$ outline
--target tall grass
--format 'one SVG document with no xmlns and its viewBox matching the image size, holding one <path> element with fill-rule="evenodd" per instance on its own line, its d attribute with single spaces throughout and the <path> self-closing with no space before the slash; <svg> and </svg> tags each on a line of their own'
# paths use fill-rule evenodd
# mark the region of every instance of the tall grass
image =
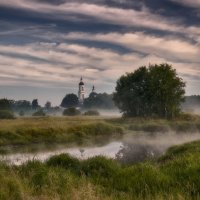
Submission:
<svg viewBox="0 0 200 200">
<path fill-rule="evenodd" d="M 119 118 L 109 119 L 98 117 L 87 117 L 83 116 L 81 117 L 49 117 L 27 118 L 21 118 L 14 120 L 0 120 L 0 145 L 18 145 L 62 143 L 83 143 L 92 138 L 98 142 L 99 138 L 104 137 L 116 136 L 125 132 L 143 131 L 150 132 L 161 132 L 163 133 L 172 130 L 176 132 L 191 132 L 200 131 L 200 117 L 193 116 L 192 121 L 188 121 L 188 116 L 184 117 L 171 121 L 159 119 L 151 119 L 135 118 L 127 119 Z"/>
<path fill-rule="evenodd" d="M 200 141 L 170 148 L 167 153 L 155 161 L 146 162 L 130 166 L 121 166 L 116 161 L 99 156 L 84 161 L 80 161 L 76 159 L 64 154 L 50 158 L 46 163 L 35 161 L 29 162 L 19 167 L 0 165 L 0 182 L 2 183 L 0 189 L 0 200 L 9 199 L 55 199 L 97 199 L 101 200 L 106 199 L 118 200 L 131 199 L 140 200 L 147 199 L 152 200 L 157 199 L 178 199 L 195 200 L 200 199 Z"/>
<path fill-rule="evenodd" d="M 28 118 L 13 120 L 2 120 L 0 124 L 0 146 L 17 145 L 42 144 L 68 143 L 76 143 L 81 144 L 88 141 L 92 140 L 92 142 L 97 141 L 103 137 L 108 137 L 115 136 L 119 135 L 123 133 L 123 129 L 118 126 L 110 124 L 105 122 L 101 119 L 81 118 L 69 118 L 65 117 L 55 118 L 46 117 L 42 118 Z"/>
<path fill-rule="evenodd" d="M 164 133 L 169 131 L 173 131 L 178 133 L 185 132 L 200 132 L 200 116 L 183 115 L 177 119 L 172 121 L 168 120 L 158 119 L 130 118 L 127 119 L 123 118 L 115 118 L 111 119 L 99 117 L 88 117 L 84 116 L 74 117 L 47 117 L 25 118 L 21 118 L 13 120 L 0 120 L 0 154 L 5 154 L 17 150 L 27 149 L 27 151 L 43 148 L 50 148 L 56 144 L 76 144 L 81 145 L 98 144 L 102 144 L 118 137 L 124 133 L 134 134 L 137 131 L 143 131 L 152 133 L 159 132 Z M 187 120 L 192 118 L 192 121 Z"/>
<path fill-rule="evenodd" d="M 172 120 L 144 118 L 121 118 L 115 119 L 117 118 L 109 119 L 105 120 L 110 123 L 122 126 L 127 129 L 132 131 L 136 131 L 155 132 L 160 132 L 164 133 L 169 131 L 173 131 L 178 133 L 185 132 L 199 132 L 200 130 L 200 116 L 187 114 L 182 114 L 177 118 Z"/>
</svg>

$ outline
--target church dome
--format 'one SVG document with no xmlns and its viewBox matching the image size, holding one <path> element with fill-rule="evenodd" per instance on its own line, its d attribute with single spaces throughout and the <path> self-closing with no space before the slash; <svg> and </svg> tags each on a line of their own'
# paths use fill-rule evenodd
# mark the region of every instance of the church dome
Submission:
<svg viewBox="0 0 200 200">
<path fill-rule="evenodd" d="M 83 80 L 82 77 L 81 77 L 79 85 L 81 86 L 85 84 L 84 83 L 82 80 Z"/>
<path fill-rule="evenodd" d="M 78 84 L 80 85 L 84 85 L 84 83 L 82 81 Z"/>
</svg>

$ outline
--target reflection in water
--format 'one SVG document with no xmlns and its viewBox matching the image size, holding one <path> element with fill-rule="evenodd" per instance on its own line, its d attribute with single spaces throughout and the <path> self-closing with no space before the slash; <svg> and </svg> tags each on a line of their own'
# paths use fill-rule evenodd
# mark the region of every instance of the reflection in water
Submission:
<svg viewBox="0 0 200 200">
<path fill-rule="evenodd" d="M 54 155 L 58 155 L 63 153 L 67 153 L 71 155 L 80 159 L 85 159 L 96 156 L 100 155 L 105 156 L 111 158 L 115 158 L 122 163 L 127 164 L 131 164 L 143 161 L 147 159 L 155 158 L 159 156 L 165 152 L 168 148 L 174 145 L 182 144 L 188 142 L 200 139 L 200 133 L 180 133 L 178 134 L 170 132 L 168 133 L 155 133 L 157 134 L 141 133 L 137 134 L 129 134 L 125 136 L 121 141 L 116 142 L 112 142 L 104 146 L 100 147 L 90 147 L 82 148 L 84 147 L 64 148 L 57 148 L 56 150 L 46 151 L 42 151 L 35 153 L 21 153 L 5 155 L 0 156 L 0 159 L 7 162 L 11 164 L 19 165 L 30 160 L 37 160 L 44 161 Z"/>
<path fill-rule="evenodd" d="M 142 162 L 148 159 L 152 159 L 158 157 L 164 153 L 166 151 L 163 149 L 161 149 L 157 146 L 147 144 L 137 143 L 126 143 L 120 150 L 116 155 L 116 159 L 121 163 L 124 164 L 128 165 L 127 164 L 131 165 L 140 162 Z"/>
<path fill-rule="evenodd" d="M 179 145 L 185 143 L 193 141 L 198 140 L 200 139 L 200 133 L 177 133 L 169 132 L 167 133 L 155 133 L 151 134 L 147 133 L 140 133 L 139 135 L 132 137 L 131 138 L 129 134 L 125 139 L 124 137 L 124 144 L 122 149 L 117 153 L 116 158 L 120 163 L 125 164 L 132 164 L 140 162 L 147 160 L 156 158 L 160 156 L 165 153 L 168 148 L 175 145 Z"/>
<path fill-rule="evenodd" d="M 100 155 L 105 156 L 111 158 L 115 158 L 115 156 L 120 149 L 123 144 L 120 142 L 113 142 L 101 147 L 95 147 L 81 148 L 81 149 L 78 147 L 70 148 L 66 148 L 53 151 L 49 152 L 28 153 L 23 154 L 23 153 L 14 154 L 2 156 L 0 156 L 0 159 L 5 161 L 11 164 L 20 165 L 30 160 L 37 160 L 44 161 L 54 155 L 58 155 L 63 153 L 67 153 L 73 156 L 82 159 L 86 159 L 95 156 Z"/>
</svg>

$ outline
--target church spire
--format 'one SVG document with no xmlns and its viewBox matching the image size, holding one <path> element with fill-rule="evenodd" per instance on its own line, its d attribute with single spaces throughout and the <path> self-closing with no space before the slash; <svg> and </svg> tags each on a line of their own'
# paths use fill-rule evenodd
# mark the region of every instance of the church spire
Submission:
<svg viewBox="0 0 200 200">
<path fill-rule="evenodd" d="M 85 93 L 84 83 L 83 80 L 82 75 L 80 80 L 78 93 L 79 103 L 82 104 L 84 103 Z"/>
<path fill-rule="evenodd" d="M 95 92 L 95 86 L 93 84 L 92 92 Z"/>
</svg>

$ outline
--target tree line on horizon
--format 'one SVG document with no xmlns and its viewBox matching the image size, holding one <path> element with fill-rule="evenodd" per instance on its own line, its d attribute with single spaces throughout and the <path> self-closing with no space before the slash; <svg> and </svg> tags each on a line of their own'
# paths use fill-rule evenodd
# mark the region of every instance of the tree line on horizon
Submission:
<svg viewBox="0 0 200 200">
<path fill-rule="evenodd" d="M 73 94 L 66 94 L 61 103 L 60 106 L 57 106 L 53 107 L 50 101 L 47 101 L 43 107 L 39 104 L 38 99 L 33 99 L 31 103 L 31 101 L 23 100 L 18 100 L 18 101 L 6 99 L 0 99 L 0 118 L 9 118 L 13 118 L 11 113 L 16 113 L 21 116 L 27 115 L 40 116 L 44 116 L 47 114 L 55 114 L 63 111 L 62 108 L 66 109 L 67 108 L 79 107 L 84 110 L 88 109 L 94 112 L 94 113 L 98 113 L 93 111 L 95 110 L 93 109 L 112 109 L 116 108 L 112 99 L 112 93 L 111 95 L 106 93 L 91 93 L 88 98 L 86 98 L 83 105 L 80 105 L 79 102 L 77 95 Z M 76 110 L 75 113 L 77 112 Z M 1 116 L 2 113 L 2 117 Z"/>
<path fill-rule="evenodd" d="M 77 95 L 73 94 L 67 94 L 63 99 L 60 105 L 62 108 L 75 108 L 79 106 L 83 109 L 113 109 L 117 107 L 122 112 L 124 116 L 131 117 L 149 117 L 172 118 L 178 116 L 183 108 L 194 102 L 200 106 L 200 96 L 195 96 L 185 97 L 185 82 L 177 75 L 176 70 L 172 68 L 172 66 L 166 63 L 166 64 L 143 66 L 131 73 L 127 73 L 119 78 L 116 85 L 115 92 L 112 94 L 92 92 L 82 105 L 79 104 Z M 59 106 L 52 107 L 51 102 L 47 101 L 44 107 L 40 106 L 36 98 L 32 102 L 24 100 L 16 101 L 4 99 L 0 99 L 0 111 L 7 110 L 17 112 L 22 116 L 24 112 L 41 111 L 48 113 L 59 111 Z"/>
</svg>

